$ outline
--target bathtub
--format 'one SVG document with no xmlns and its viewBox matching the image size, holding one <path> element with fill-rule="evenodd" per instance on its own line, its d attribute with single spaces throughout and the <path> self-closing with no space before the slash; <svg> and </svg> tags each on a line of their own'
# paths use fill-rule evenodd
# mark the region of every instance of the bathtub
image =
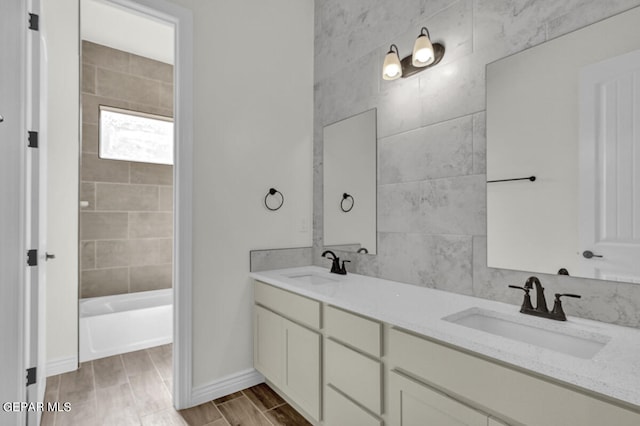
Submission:
<svg viewBox="0 0 640 426">
<path fill-rule="evenodd" d="M 88 361 L 113 355 L 139 350 L 172 342 L 173 332 L 173 298 L 172 289 L 159 290 L 93 298 L 80 299 L 79 308 L 79 356 L 80 362 Z"/>
</svg>

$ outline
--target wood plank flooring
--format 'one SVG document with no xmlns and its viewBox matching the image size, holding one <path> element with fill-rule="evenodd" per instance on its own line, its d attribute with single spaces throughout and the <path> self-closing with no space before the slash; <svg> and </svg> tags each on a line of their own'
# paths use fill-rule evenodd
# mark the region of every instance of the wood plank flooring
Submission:
<svg viewBox="0 0 640 426">
<path fill-rule="evenodd" d="M 172 376 L 172 349 L 170 344 L 140 351 L 109 357 L 84 363 L 76 371 L 48 378 L 44 402 L 71 402 L 71 412 L 44 412 L 42 420 L 42 426 L 224 426 L 305 426 L 310 424 L 278 395 L 264 383 L 186 410 L 177 411 L 173 408 L 171 396 Z"/>
</svg>

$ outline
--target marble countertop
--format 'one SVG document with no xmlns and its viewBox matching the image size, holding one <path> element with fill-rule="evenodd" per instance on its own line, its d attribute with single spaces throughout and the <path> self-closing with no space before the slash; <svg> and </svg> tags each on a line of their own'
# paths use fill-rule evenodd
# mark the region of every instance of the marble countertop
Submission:
<svg viewBox="0 0 640 426">
<path fill-rule="evenodd" d="M 327 269 L 314 266 L 250 273 L 252 278 L 407 330 L 546 376 L 640 407 L 640 330 L 570 316 L 566 323 L 520 314 L 518 306 L 432 289 L 354 274 L 343 276 L 328 273 Z M 459 325 L 442 319 L 472 308 L 490 311 L 505 318 L 515 318 L 518 322 L 540 328 L 559 331 L 567 334 L 598 337 L 605 336 L 611 340 L 590 359 L 584 359 Z M 311 274 L 333 280 L 322 284 L 313 284 L 290 276 Z"/>
</svg>

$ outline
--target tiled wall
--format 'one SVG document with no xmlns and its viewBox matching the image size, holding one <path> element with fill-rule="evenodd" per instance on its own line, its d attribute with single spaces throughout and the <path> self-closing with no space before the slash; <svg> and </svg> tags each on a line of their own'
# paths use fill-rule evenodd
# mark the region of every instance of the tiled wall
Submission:
<svg viewBox="0 0 640 426">
<path fill-rule="evenodd" d="M 378 256 L 341 253 L 355 262 L 349 266 L 358 273 L 516 304 L 521 302 L 522 294 L 508 289 L 507 284 L 522 284 L 530 273 L 486 268 L 485 83 L 485 64 L 639 5 L 639 0 L 600 1 L 596 0 L 349 0 L 317 0 L 316 4 L 314 160 L 314 264 L 327 266 L 320 256 L 323 230 L 322 165 L 322 127 L 376 106 L 378 115 Z M 538 274 L 550 293 L 566 292 L 583 294 L 582 300 L 565 303 L 568 314 L 636 327 L 640 326 L 640 285 L 635 285 Z M 397 43 L 402 58 L 409 54 L 422 25 L 428 26 L 433 39 L 446 44 L 446 54 L 441 64 L 413 77 L 388 82 L 381 79 L 381 64 L 390 44 Z"/>
<path fill-rule="evenodd" d="M 98 154 L 98 107 L 104 105 L 173 117 L 173 66 L 89 42 L 82 41 L 82 148 L 80 200 L 89 202 L 89 206 L 80 209 L 81 294 L 83 298 L 168 288 L 172 286 L 173 166 L 99 159 Z"/>
</svg>

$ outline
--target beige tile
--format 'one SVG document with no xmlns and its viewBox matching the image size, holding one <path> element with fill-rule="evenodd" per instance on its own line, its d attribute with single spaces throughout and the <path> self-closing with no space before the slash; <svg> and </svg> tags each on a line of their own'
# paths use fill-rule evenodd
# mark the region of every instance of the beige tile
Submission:
<svg viewBox="0 0 640 426">
<path fill-rule="evenodd" d="M 122 353 L 122 357 L 127 375 L 132 376 L 143 373 L 151 371 L 152 372 L 157 372 L 146 350 L 141 350 L 139 351 L 131 352 L 123 354 Z"/>
<path fill-rule="evenodd" d="M 82 45 L 82 62 L 85 64 L 91 64 L 118 71 L 126 72 L 129 67 L 129 60 L 130 54 L 126 52 L 83 40 Z"/>
<path fill-rule="evenodd" d="M 99 108 L 101 105 L 125 109 L 129 109 L 129 103 L 123 99 L 115 99 L 89 94 L 83 94 L 81 98 L 82 100 L 81 110 L 82 116 L 82 124 L 99 124 Z"/>
<path fill-rule="evenodd" d="M 136 411 L 133 395 L 131 391 L 129 383 L 124 383 L 113 386 L 96 390 L 97 408 L 97 418 L 101 420 L 100 425 L 109 426 L 118 426 L 139 425 L 140 421 Z"/>
<path fill-rule="evenodd" d="M 92 297 L 96 297 L 126 293 L 129 291 L 128 272 L 128 268 L 113 268 L 109 269 L 81 271 L 81 298 Z"/>
<path fill-rule="evenodd" d="M 129 238 L 173 238 L 173 213 L 145 212 L 133 212 L 129 214 Z"/>
<path fill-rule="evenodd" d="M 180 415 L 173 409 L 168 409 L 163 411 L 141 417 L 142 425 L 145 426 L 186 426 L 187 424 Z"/>
<path fill-rule="evenodd" d="M 178 411 L 189 426 L 202 426 L 222 418 L 222 416 L 216 407 L 216 406 L 209 402 L 187 409 Z"/>
<path fill-rule="evenodd" d="M 111 210 L 116 211 L 157 211 L 158 207 L 158 187 L 146 185 L 134 185 L 99 183 L 96 186 L 96 209 L 103 211 Z"/>
<path fill-rule="evenodd" d="M 83 123 L 82 128 L 82 153 L 98 153 L 99 149 L 98 140 L 99 142 L 99 129 L 97 124 L 93 124 Z"/>
<path fill-rule="evenodd" d="M 173 116 L 173 111 L 163 108 L 158 105 L 148 105 L 140 103 L 132 102 L 128 102 L 129 107 L 128 108 L 133 111 L 149 114 L 151 114 L 163 117 L 172 118 Z"/>
<path fill-rule="evenodd" d="M 156 81 L 106 69 L 102 68 L 97 68 L 96 79 L 96 92 L 99 96 L 116 99 L 120 99 L 131 102 L 154 106 L 159 106 L 160 88 L 161 83 Z"/>
<path fill-rule="evenodd" d="M 285 403 L 285 401 L 266 384 L 263 383 L 243 390 L 243 392 L 261 411 L 265 411 Z"/>
<path fill-rule="evenodd" d="M 173 187 L 169 186 L 160 186 L 159 189 L 159 211 L 173 211 Z"/>
<path fill-rule="evenodd" d="M 138 415 L 143 416 L 167 409 L 172 407 L 172 402 L 170 394 L 165 387 L 162 379 L 156 371 L 151 371 L 128 377 L 134 397 Z"/>
<path fill-rule="evenodd" d="M 141 239 L 139 240 L 130 240 L 130 265 L 135 266 L 168 264 L 172 262 L 172 247 L 173 249 L 172 239 Z"/>
<path fill-rule="evenodd" d="M 110 182 L 113 183 L 129 183 L 129 162 L 124 161 L 100 159 L 96 154 L 85 154 L 82 155 L 81 176 L 82 181 Z"/>
<path fill-rule="evenodd" d="M 167 390 L 172 394 L 173 394 L 173 381 L 171 377 L 167 378 L 165 378 L 164 383 Z"/>
<path fill-rule="evenodd" d="M 150 79 L 162 81 L 166 83 L 172 84 L 173 80 L 173 66 L 169 64 L 133 54 L 130 55 L 129 73 L 133 75 L 144 77 Z"/>
<path fill-rule="evenodd" d="M 173 85 L 169 83 L 161 83 L 159 90 L 159 106 L 169 110 L 173 110 Z"/>
<path fill-rule="evenodd" d="M 129 242 L 128 240 L 105 240 L 105 241 L 96 241 L 96 268 L 108 268 L 129 266 L 130 251 Z"/>
<path fill-rule="evenodd" d="M 229 424 L 224 417 L 213 422 L 208 423 L 204 426 L 229 426 Z"/>
<path fill-rule="evenodd" d="M 55 424 L 55 418 L 56 412 L 54 411 L 48 412 L 50 411 L 43 411 L 41 419 L 40 426 L 54 426 Z"/>
<path fill-rule="evenodd" d="M 173 166 L 167 165 L 144 163 L 131 163 L 131 183 L 159 185 L 173 185 Z"/>
<path fill-rule="evenodd" d="M 285 404 L 265 412 L 265 416 L 275 425 L 282 426 L 311 426 L 311 424 L 300 414 L 287 404 Z"/>
<path fill-rule="evenodd" d="M 109 212 L 81 212 L 80 217 L 81 221 L 80 232 L 80 240 L 110 239 L 123 239 L 128 237 L 128 217 L 127 213 Z"/>
<path fill-rule="evenodd" d="M 96 268 L 95 249 L 95 241 L 81 241 L 80 245 L 81 247 L 81 255 L 80 264 L 81 270 L 92 269 Z"/>
<path fill-rule="evenodd" d="M 263 414 L 251 403 L 247 397 L 243 396 L 224 403 L 217 406 L 220 411 L 230 424 L 234 425 L 253 426 L 271 426 L 271 424 Z"/>
<path fill-rule="evenodd" d="M 70 402 L 74 407 L 78 404 L 89 402 L 93 402 L 95 397 L 93 369 L 91 361 L 81 364 L 77 370 L 62 374 L 60 380 L 58 399 L 64 402 Z"/>
<path fill-rule="evenodd" d="M 95 385 L 97 389 L 109 387 L 122 384 L 127 382 L 127 376 L 125 372 L 123 363 L 119 354 L 114 356 L 98 359 L 93 361 L 94 374 L 95 380 Z"/>
<path fill-rule="evenodd" d="M 83 64 L 82 69 L 82 74 L 81 78 L 82 82 L 82 92 L 85 93 L 95 94 L 96 82 L 96 66 L 88 64 Z"/>
<path fill-rule="evenodd" d="M 155 347 L 151 348 L 148 348 L 147 351 L 160 374 L 165 380 L 172 379 L 172 359 L 173 361 L 172 352 L 172 345 L 163 345 Z"/>
<path fill-rule="evenodd" d="M 65 426 L 81 426 L 96 425 L 100 424 L 96 415 L 96 403 L 94 399 L 93 401 L 82 403 L 72 403 L 71 410 L 67 412 L 61 411 L 56 413 L 55 418 L 55 424 L 58 426 L 62 425 Z"/>
<path fill-rule="evenodd" d="M 130 291 L 133 292 L 147 291 L 170 288 L 172 287 L 172 264 L 166 265 L 156 265 L 132 267 L 130 269 Z"/>
<path fill-rule="evenodd" d="M 80 190 L 80 201 L 85 201 L 90 204 L 86 207 L 81 207 L 81 210 L 85 211 L 90 210 L 95 210 L 95 182 L 82 182 Z"/>
</svg>

